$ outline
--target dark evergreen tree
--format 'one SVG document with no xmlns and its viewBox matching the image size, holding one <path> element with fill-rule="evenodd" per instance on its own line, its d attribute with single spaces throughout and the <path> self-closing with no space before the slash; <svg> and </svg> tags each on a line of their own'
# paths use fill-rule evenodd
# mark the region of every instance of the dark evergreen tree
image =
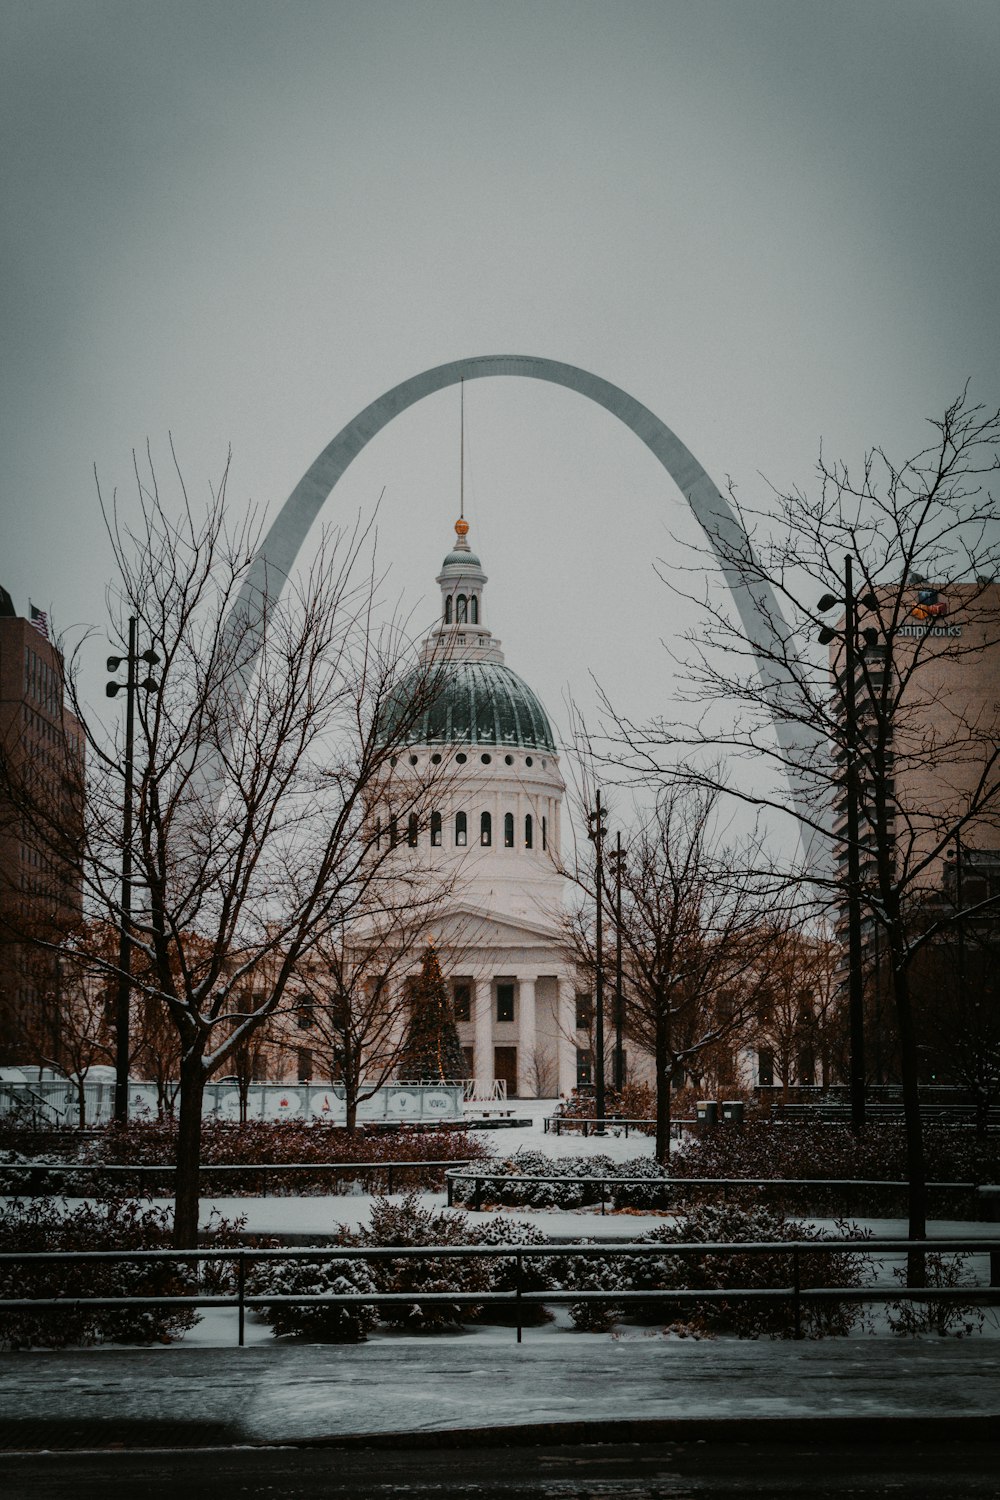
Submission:
<svg viewBox="0 0 1000 1500">
<path fill-rule="evenodd" d="M 399 1077 L 408 1081 L 433 1082 L 458 1079 L 466 1076 L 467 1068 L 457 1031 L 452 1006 L 435 948 L 430 942 L 425 952 L 420 974 L 413 984 L 409 1028 L 399 1065 Z"/>
</svg>

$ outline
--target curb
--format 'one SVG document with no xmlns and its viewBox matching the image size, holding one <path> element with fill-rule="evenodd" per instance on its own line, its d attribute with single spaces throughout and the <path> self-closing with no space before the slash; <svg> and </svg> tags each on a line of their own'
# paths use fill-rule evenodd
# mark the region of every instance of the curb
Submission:
<svg viewBox="0 0 1000 1500">
<path fill-rule="evenodd" d="M 254 1438 L 232 1424 L 207 1422 L 39 1422 L 0 1421 L 0 1453 L 158 1452 L 175 1450 L 226 1451 L 234 1448 L 369 1449 L 412 1450 L 661 1443 L 703 1443 L 776 1445 L 801 1442 L 844 1449 L 871 1444 L 902 1443 L 921 1445 L 1000 1441 L 1000 1415 L 992 1415 L 741 1418 L 671 1418 L 615 1421 L 603 1419 L 452 1429 Z"/>
</svg>

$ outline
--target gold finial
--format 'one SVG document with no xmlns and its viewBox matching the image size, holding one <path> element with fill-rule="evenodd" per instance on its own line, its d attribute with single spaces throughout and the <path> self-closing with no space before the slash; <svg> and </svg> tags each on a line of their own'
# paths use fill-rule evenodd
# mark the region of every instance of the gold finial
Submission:
<svg viewBox="0 0 1000 1500">
<path fill-rule="evenodd" d="M 469 531 L 469 523 L 464 518 L 460 518 L 455 524 L 455 532 L 460 537 L 465 537 Z"/>
</svg>

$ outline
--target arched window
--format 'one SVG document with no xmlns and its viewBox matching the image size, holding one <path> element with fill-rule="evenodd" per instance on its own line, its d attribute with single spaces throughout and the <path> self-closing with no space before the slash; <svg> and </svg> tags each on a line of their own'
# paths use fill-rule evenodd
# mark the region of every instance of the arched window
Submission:
<svg viewBox="0 0 1000 1500">
<path fill-rule="evenodd" d="M 547 818 L 543 814 L 542 821 L 542 847 L 543 851 L 547 850 Z"/>
<path fill-rule="evenodd" d="M 525 816 L 525 848 L 530 850 L 533 846 L 533 819 L 530 813 Z"/>
<path fill-rule="evenodd" d="M 445 623 L 452 623 L 452 596 L 446 596 L 445 605 Z"/>
<path fill-rule="evenodd" d="M 389 821 L 389 839 L 390 847 L 395 847 L 398 843 L 398 821 L 394 814 Z"/>
<path fill-rule="evenodd" d="M 382 832 L 382 823 L 381 818 L 377 818 L 375 824 L 375 840 L 376 846 L 381 846 Z"/>
<path fill-rule="evenodd" d="M 467 619 L 468 603 L 467 596 L 461 594 L 457 596 L 456 605 L 456 623 L 461 624 L 466 623 Z"/>
<path fill-rule="evenodd" d="M 504 815 L 504 844 L 506 848 L 514 848 L 514 814 L 509 812 Z"/>
<path fill-rule="evenodd" d="M 430 819 L 430 839 L 432 847 L 440 847 L 442 843 L 442 816 L 440 812 L 436 811 L 432 811 Z"/>
<path fill-rule="evenodd" d="M 410 813 L 408 820 L 408 832 L 407 839 L 409 847 L 417 847 L 418 843 L 419 825 L 417 813 Z"/>
<path fill-rule="evenodd" d="M 463 811 L 456 813 L 455 822 L 455 845 L 459 847 L 465 847 L 467 844 L 467 814 Z"/>
<path fill-rule="evenodd" d="M 479 624 L 479 603 L 478 596 L 472 595 L 470 602 L 470 622 L 473 624 Z"/>
<path fill-rule="evenodd" d="M 480 841 L 482 846 L 490 846 L 492 841 L 492 821 L 490 812 L 486 811 L 481 813 L 480 828 Z"/>
</svg>

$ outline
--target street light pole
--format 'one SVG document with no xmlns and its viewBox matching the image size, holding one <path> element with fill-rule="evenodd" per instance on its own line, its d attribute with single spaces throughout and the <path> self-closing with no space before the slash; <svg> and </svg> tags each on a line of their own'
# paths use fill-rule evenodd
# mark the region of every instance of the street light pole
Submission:
<svg viewBox="0 0 1000 1500">
<path fill-rule="evenodd" d="M 603 916 L 603 840 L 607 830 L 603 821 L 604 813 L 600 790 L 596 794 L 596 811 L 588 815 L 589 835 L 595 845 L 596 932 L 595 993 L 595 1043 L 596 1049 L 595 1134 L 604 1135 L 605 1097 L 604 1013 Z"/>
<path fill-rule="evenodd" d="M 819 601 L 819 609 L 825 610 L 840 602 L 844 606 L 843 655 L 844 687 L 844 728 L 846 819 L 848 953 L 848 1006 L 850 1033 L 850 1067 L 849 1086 L 852 1130 L 857 1134 L 864 1128 L 866 1117 L 864 1041 L 864 984 L 861 921 L 861 885 L 859 835 L 860 815 L 860 792 L 858 774 L 858 727 L 856 681 L 858 635 L 857 604 L 853 581 L 853 559 L 848 554 L 845 559 L 843 600 L 829 594 Z M 829 644 L 840 632 L 825 626 L 819 637 L 821 644 Z M 869 609 L 877 608 L 877 600 L 870 593 L 860 601 Z M 864 631 L 866 644 L 873 645 L 878 635 L 874 629 Z"/>
<path fill-rule="evenodd" d="M 616 834 L 616 848 L 612 857 L 615 864 L 615 915 L 616 933 L 615 956 L 615 1029 L 614 1090 L 620 1095 L 624 1085 L 623 1024 L 624 1020 L 624 1007 L 622 961 L 622 870 L 623 854 L 620 829 Z"/>
<path fill-rule="evenodd" d="M 126 725 L 124 767 L 124 787 L 118 977 L 116 1009 L 116 1071 L 114 1105 L 115 1123 L 126 1124 L 128 1117 L 129 1041 L 131 956 L 131 922 L 134 754 L 134 716 L 136 692 L 139 686 L 147 690 L 157 687 L 149 676 L 140 684 L 136 679 L 139 660 L 155 665 L 159 659 L 152 650 L 137 655 L 136 644 L 137 623 L 135 617 L 129 617 L 128 650 L 126 658 L 112 657 L 107 658 L 107 671 L 113 672 L 126 662 Z M 115 680 L 106 684 L 106 695 L 114 698 L 123 685 Z"/>
</svg>

